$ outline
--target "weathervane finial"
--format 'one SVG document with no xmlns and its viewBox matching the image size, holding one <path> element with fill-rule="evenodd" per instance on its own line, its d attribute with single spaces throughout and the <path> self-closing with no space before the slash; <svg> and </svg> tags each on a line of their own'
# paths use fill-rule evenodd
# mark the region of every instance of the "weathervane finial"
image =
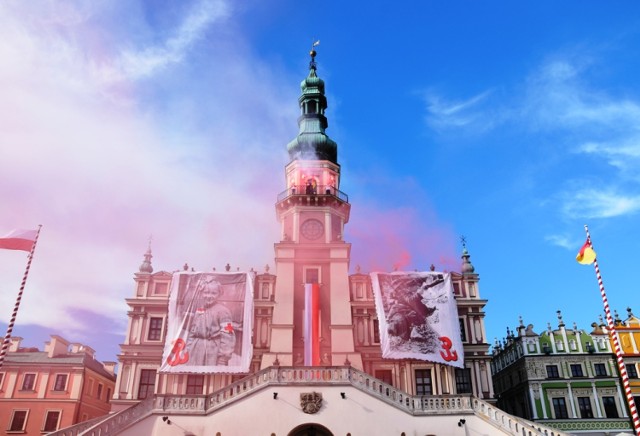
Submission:
<svg viewBox="0 0 640 436">
<path fill-rule="evenodd" d="M 462 236 L 461 234 L 460 239 L 463 249 L 466 249 L 466 238 L 463 234 Z"/>
<path fill-rule="evenodd" d="M 319 45 L 320 44 L 320 40 L 316 40 L 313 37 L 312 42 L 313 40 L 312 45 L 310 52 L 311 60 L 309 65 L 311 69 L 315 71 L 317 68 L 316 62 L 315 61 L 315 57 L 317 53 L 315 49 L 315 47 Z"/>
</svg>

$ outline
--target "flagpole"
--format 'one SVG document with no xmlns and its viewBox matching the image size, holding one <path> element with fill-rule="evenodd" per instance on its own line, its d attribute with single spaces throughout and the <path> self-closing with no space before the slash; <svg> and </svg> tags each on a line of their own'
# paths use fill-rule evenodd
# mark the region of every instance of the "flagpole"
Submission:
<svg viewBox="0 0 640 436">
<path fill-rule="evenodd" d="M 625 366 L 619 341 L 615 326 L 610 310 L 608 301 L 596 257 L 593 262 L 604 306 L 609 334 L 613 342 L 618 366 L 622 379 L 627 401 L 632 417 L 633 427 L 637 436 L 640 436 L 640 420 L 633 396 L 631 391 L 628 374 Z M 593 246 L 587 225 L 584 225 L 588 243 L 595 252 Z"/>
<path fill-rule="evenodd" d="M 0 368 L 2 368 L 9 345 L 13 329 L 19 308 L 25 286 L 33 257 L 40 232 L 42 225 L 39 225 L 33 244 L 29 253 L 26 267 L 14 308 L 0 352 Z"/>
</svg>

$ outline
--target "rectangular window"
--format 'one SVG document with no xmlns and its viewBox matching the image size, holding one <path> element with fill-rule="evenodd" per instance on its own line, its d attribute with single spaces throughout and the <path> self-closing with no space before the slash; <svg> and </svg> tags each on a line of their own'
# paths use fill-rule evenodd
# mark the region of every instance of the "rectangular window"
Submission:
<svg viewBox="0 0 640 436">
<path fill-rule="evenodd" d="M 559 378 L 559 374 L 558 367 L 557 365 L 548 365 L 546 366 L 547 376 L 549 378 Z"/>
<path fill-rule="evenodd" d="M 556 419 L 568 419 L 568 415 L 565 398 L 561 397 L 557 398 L 552 398 L 552 402 L 554 410 L 555 418 Z"/>
<path fill-rule="evenodd" d="M 458 394 L 472 393 L 471 374 L 471 368 L 465 368 L 461 369 L 456 367 L 455 372 L 456 390 Z"/>
<path fill-rule="evenodd" d="M 67 382 L 67 378 L 68 378 L 67 374 L 57 374 L 56 377 L 54 386 L 53 390 L 56 391 L 64 391 L 66 390 Z"/>
<path fill-rule="evenodd" d="M 28 373 L 24 375 L 22 386 L 21 390 L 33 391 L 35 387 L 35 380 L 36 374 L 32 373 Z"/>
<path fill-rule="evenodd" d="M 157 295 L 166 295 L 167 293 L 168 287 L 168 283 L 156 283 L 154 289 L 154 294 Z"/>
<path fill-rule="evenodd" d="M 27 419 L 28 410 L 14 410 L 11 419 L 8 431 L 18 432 L 26 430 L 25 429 Z"/>
<path fill-rule="evenodd" d="M 0 373 L 0 391 L 2 391 L 2 387 L 4 379 L 4 373 Z"/>
<path fill-rule="evenodd" d="M 378 344 L 380 343 L 380 331 L 379 320 L 374 318 L 373 323 L 373 330 L 374 328 L 373 335 L 373 343 Z"/>
<path fill-rule="evenodd" d="M 142 369 L 140 373 L 140 377 L 138 393 L 138 399 L 144 399 L 153 394 L 154 392 L 156 371 L 149 369 Z"/>
<path fill-rule="evenodd" d="M 595 363 L 594 366 L 594 373 L 596 377 L 602 377 L 607 376 L 605 364 L 601 363 Z"/>
<path fill-rule="evenodd" d="M 97 388 L 97 392 L 96 397 L 99 399 L 101 399 L 103 388 L 103 384 L 99 383 Z"/>
<path fill-rule="evenodd" d="M 582 377 L 584 376 L 582 368 L 583 367 L 579 364 L 571 364 L 570 366 L 572 377 Z"/>
<path fill-rule="evenodd" d="M 161 339 L 163 323 L 163 318 L 156 317 L 152 317 L 149 321 L 149 326 L 147 340 L 154 341 L 162 340 Z"/>
<path fill-rule="evenodd" d="M 580 413 L 581 418 L 586 419 L 593 418 L 593 412 L 591 406 L 591 402 L 589 397 L 578 397 L 578 402 Z"/>
<path fill-rule="evenodd" d="M 43 430 L 43 432 L 50 432 L 58 430 L 59 420 L 61 412 L 59 411 L 48 411 L 46 414 Z"/>
<path fill-rule="evenodd" d="M 431 371 L 427 369 L 415 369 L 416 387 L 416 395 L 432 395 L 432 388 Z"/>
<path fill-rule="evenodd" d="M 203 394 L 204 375 L 188 375 L 187 380 L 186 395 L 199 395 Z"/>
<path fill-rule="evenodd" d="M 462 342 L 467 342 L 467 339 L 465 327 L 465 319 L 463 318 L 459 318 L 459 323 L 461 339 Z"/>
<path fill-rule="evenodd" d="M 110 402 L 112 394 L 111 388 L 108 388 L 105 400 L 108 404 Z"/>
<path fill-rule="evenodd" d="M 319 283 L 319 269 L 315 268 L 309 268 L 305 270 L 305 283 L 309 284 L 318 283 Z"/>
<path fill-rule="evenodd" d="M 635 364 L 626 364 L 626 368 L 628 375 L 629 378 L 638 378 L 638 375 L 637 370 Z"/>
<path fill-rule="evenodd" d="M 602 400 L 606 417 L 609 418 L 618 418 L 619 416 L 614 397 L 603 397 Z"/>
<path fill-rule="evenodd" d="M 392 378 L 392 370 L 376 370 L 374 374 L 377 379 L 381 380 L 381 381 L 390 385 L 393 385 Z"/>
<path fill-rule="evenodd" d="M 92 395 L 94 383 L 94 381 L 93 379 L 89 379 L 87 385 L 86 394 L 88 395 Z"/>
<path fill-rule="evenodd" d="M 356 298 L 360 299 L 364 298 L 363 285 L 362 283 L 357 283 L 356 286 Z"/>
</svg>

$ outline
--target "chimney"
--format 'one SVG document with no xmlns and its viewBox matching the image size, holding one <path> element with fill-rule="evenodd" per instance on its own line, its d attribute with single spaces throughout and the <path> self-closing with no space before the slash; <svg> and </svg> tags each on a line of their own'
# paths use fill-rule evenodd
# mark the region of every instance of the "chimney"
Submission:
<svg viewBox="0 0 640 436">
<path fill-rule="evenodd" d="M 69 342 L 63 338 L 57 335 L 51 335 L 51 340 L 45 343 L 45 350 L 50 358 L 68 354 L 69 348 Z"/>
<path fill-rule="evenodd" d="M 89 346 L 85 345 L 83 345 L 82 348 L 82 350 L 86 355 L 91 357 L 95 359 L 95 350 Z"/>
<path fill-rule="evenodd" d="M 22 337 L 11 337 L 9 346 L 8 351 L 11 352 L 17 352 L 23 339 Z"/>
<path fill-rule="evenodd" d="M 95 351 L 95 350 L 88 346 L 80 343 L 72 343 L 71 346 L 71 353 L 78 354 L 82 353 L 88 355 L 86 356 L 94 357 Z"/>
<path fill-rule="evenodd" d="M 115 375 L 115 368 L 117 364 L 116 362 L 110 361 L 106 361 L 102 363 L 106 371 L 110 373 L 111 375 Z"/>
<path fill-rule="evenodd" d="M 83 345 L 80 343 L 71 343 L 71 347 L 70 349 L 71 353 L 75 354 L 79 353 L 83 351 Z"/>
</svg>

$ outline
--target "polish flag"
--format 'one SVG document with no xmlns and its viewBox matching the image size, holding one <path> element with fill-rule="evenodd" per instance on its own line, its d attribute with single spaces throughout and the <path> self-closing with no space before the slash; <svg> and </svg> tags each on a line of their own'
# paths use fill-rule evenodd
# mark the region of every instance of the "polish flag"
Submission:
<svg viewBox="0 0 640 436">
<path fill-rule="evenodd" d="M 320 291 L 318 282 L 313 284 L 305 284 L 305 300 L 304 323 L 304 366 L 318 366 L 320 363 L 320 307 L 319 301 Z"/>
<path fill-rule="evenodd" d="M 16 229 L 0 239 L 0 249 L 21 250 L 29 252 L 31 251 L 37 235 L 37 230 L 32 230 Z"/>
</svg>

